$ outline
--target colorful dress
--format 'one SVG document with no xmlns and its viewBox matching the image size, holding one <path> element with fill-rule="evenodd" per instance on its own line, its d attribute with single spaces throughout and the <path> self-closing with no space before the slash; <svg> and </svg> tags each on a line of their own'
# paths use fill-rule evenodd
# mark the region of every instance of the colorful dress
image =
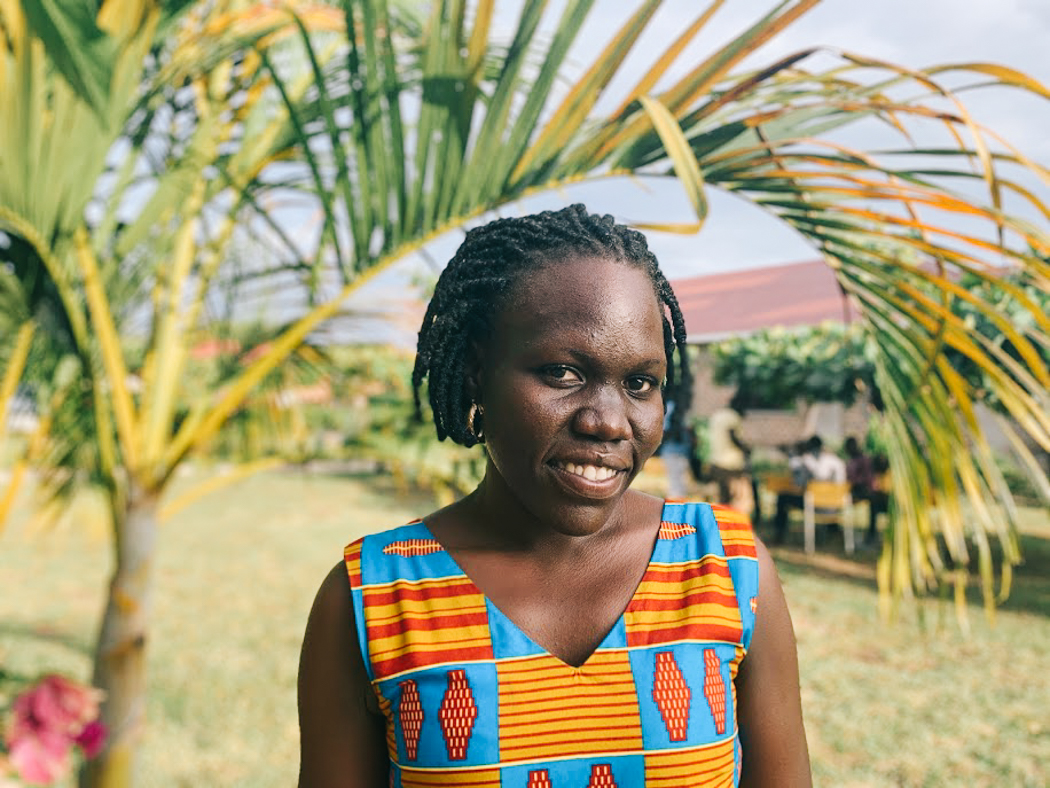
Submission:
<svg viewBox="0 0 1050 788">
<path fill-rule="evenodd" d="M 728 786 L 738 784 L 741 754 L 737 729 L 734 678 L 751 640 L 758 594 L 758 569 L 753 535 L 744 517 L 727 508 L 705 504 L 668 502 L 664 505 L 659 535 L 647 570 L 626 609 L 593 654 L 578 668 L 566 664 L 537 645 L 483 595 L 420 521 L 349 544 L 345 551 L 360 647 L 386 720 L 392 787 L 549 788 Z"/>
</svg>

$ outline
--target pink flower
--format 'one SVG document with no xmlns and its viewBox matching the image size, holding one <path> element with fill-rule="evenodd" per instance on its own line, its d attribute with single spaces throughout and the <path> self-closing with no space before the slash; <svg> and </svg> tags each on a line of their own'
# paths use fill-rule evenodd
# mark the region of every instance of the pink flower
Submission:
<svg viewBox="0 0 1050 788">
<path fill-rule="evenodd" d="M 12 708 L 13 718 L 5 738 L 9 755 L 9 765 L 17 776 L 30 785 L 51 785 L 71 769 L 71 753 L 74 744 L 79 745 L 87 758 L 97 755 L 104 743 L 105 730 L 98 718 L 102 692 L 53 674 L 43 678 L 16 698 Z"/>
<path fill-rule="evenodd" d="M 51 785 L 70 770 L 70 754 L 72 742 L 67 738 L 54 731 L 43 730 L 11 740 L 9 744 L 9 758 L 17 773 L 28 785 Z"/>
<path fill-rule="evenodd" d="M 105 739 L 106 729 L 102 722 L 98 720 L 94 720 L 86 725 L 80 733 L 75 739 L 75 743 L 80 746 L 86 758 L 90 759 L 98 755 L 104 745 Z"/>
<path fill-rule="evenodd" d="M 102 694 L 99 690 L 81 685 L 57 674 L 49 674 L 15 700 L 13 709 L 15 718 L 10 738 L 15 739 L 29 731 L 47 730 L 73 737 L 77 736 L 86 724 L 97 719 Z"/>
</svg>

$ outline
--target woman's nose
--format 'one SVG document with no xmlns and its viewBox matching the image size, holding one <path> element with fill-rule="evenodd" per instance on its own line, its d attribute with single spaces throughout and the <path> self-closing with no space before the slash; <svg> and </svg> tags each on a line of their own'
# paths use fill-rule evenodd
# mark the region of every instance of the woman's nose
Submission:
<svg viewBox="0 0 1050 788">
<path fill-rule="evenodd" d="M 627 416 L 626 407 L 623 397 L 619 392 L 611 391 L 606 387 L 599 387 L 589 400 L 581 405 L 575 416 L 574 427 L 578 433 L 603 441 L 625 440 L 631 436 L 631 427 Z"/>
</svg>

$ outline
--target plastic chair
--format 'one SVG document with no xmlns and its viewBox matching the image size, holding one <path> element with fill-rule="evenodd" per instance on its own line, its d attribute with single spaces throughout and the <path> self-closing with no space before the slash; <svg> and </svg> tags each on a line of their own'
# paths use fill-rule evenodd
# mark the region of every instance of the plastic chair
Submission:
<svg viewBox="0 0 1050 788">
<path fill-rule="evenodd" d="M 814 480 L 807 484 L 803 499 L 805 537 L 805 552 L 812 554 L 815 550 L 815 528 L 817 523 L 840 523 L 844 533 L 845 553 L 851 555 L 855 549 L 853 526 L 853 506 L 849 483 L 842 482 L 818 481 Z"/>
<path fill-rule="evenodd" d="M 795 484 L 792 474 L 785 472 L 772 472 L 760 478 L 764 489 L 773 494 L 788 493 L 793 493 L 802 494 L 803 491 Z"/>
</svg>

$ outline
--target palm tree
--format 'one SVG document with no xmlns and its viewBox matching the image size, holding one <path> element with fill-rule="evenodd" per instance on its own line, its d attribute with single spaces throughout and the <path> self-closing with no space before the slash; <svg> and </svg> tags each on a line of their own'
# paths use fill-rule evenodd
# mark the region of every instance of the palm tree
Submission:
<svg viewBox="0 0 1050 788">
<path fill-rule="evenodd" d="M 547 2 L 526 0 L 508 46 L 493 42 L 494 1 L 435 0 L 425 25 L 382 0 L 347 0 L 342 11 L 296 3 L 287 10 L 237 1 L 162 6 L 155 0 L 108 0 L 95 16 L 76 4 L 0 2 L 0 84 L 18 86 L 0 93 L 0 228 L 11 242 L 2 253 L 21 290 L 23 326 L 55 325 L 75 374 L 78 413 L 90 417 L 92 463 L 111 503 L 116 561 L 96 659 L 96 680 L 109 692 L 104 713 L 113 734 L 106 753 L 84 777 L 87 785 L 127 786 L 145 698 L 144 650 L 149 630 L 149 592 L 158 506 L 179 463 L 208 444 L 250 393 L 360 286 L 436 235 L 527 195 L 584 179 L 635 173 L 679 179 L 696 210 L 698 231 L 706 214 L 706 189 L 719 187 L 747 197 L 813 240 L 863 309 L 865 325 L 879 348 L 878 383 L 887 402 L 895 492 L 901 513 L 882 565 L 883 585 L 898 596 L 952 578 L 942 564 L 945 548 L 960 566 L 968 560 L 965 535 L 975 540 L 988 594 L 992 593 L 987 533 L 999 534 L 1008 565 L 1017 558 L 1011 509 L 986 505 L 999 480 L 972 409 L 975 390 L 945 361 L 948 347 L 976 362 L 1015 422 L 1042 446 L 1050 446 L 1046 365 L 1032 349 L 1050 338 L 1049 320 L 986 259 L 989 250 L 1045 288 L 1047 239 L 1041 230 L 1002 212 L 1003 194 L 1010 192 L 1047 215 L 1038 197 L 1001 173 L 1013 166 L 1046 180 L 1046 171 L 973 122 L 941 80 L 950 66 L 914 72 L 848 55 L 820 72 L 806 70 L 814 49 L 781 59 L 758 71 L 739 71 L 742 61 L 820 1 L 784 0 L 733 39 L 694 64 L 683 53 L 725 1 L 706 6 L 606 114 L 596 110 L 661 1 L 645 0 L 582 74 L 566 81 L 568 56 L 594 0 L 568 0 L 546 41 L 538 33 Z M 188 346 L 219 324 L 211 295 L 227 287 L 238 293 L 295 291 L 301 314 L 252 361 L 204 393 L 189 395 L 182 380 Z M 993 304 L 956 285 L 957 269 L 999 285 L 1032 320 L 1026 334 L 999 320 Z M 1006 333 L 1024 365 L 970 335 L 951 306 L 964 299 Z M 850 149 L 828 135 L 863 120 L 881 122 L 895 139 L 880 156 Z M 1046 88 L 1006 68 L 972 64 L 955 69 L 1047 98 Z M 243 268 L 231 264 L 230 242 L 246 233 L 264 235 L 276 252 Z M 922 123 L 940 124 L 959 144 L 938 150 L 916 150 L 908 129 Z M 288 231 L 288 201 L 318 218 L 308 243 Z M 997 244 L 952 228 L 955 215 L 984 223 L 999 235 Z M 951 181 L 978 182 L 988 194 L 984 203 L 957 195 Z M 63 433 L 51 429 L 44 463 L 62 455 Z M 21 378 L 24 353 L 9 353 L 7 381 Z M 26 295 L 39 282 L 47 284 L 37 302 Z M 977 515 L 964 519 L 963 497 Z M 133 368 L 142 385 L 127 385 Z"/>
<path fill-rule="evenodd" d="M 373 276 L 433 236 L 503 204 L 577 181 L 636 173 L 679 180 L 697 213 L 695 225 L 660 228 L 695 233 L 706 218 L 708 188 L 722 188 L 753 202 L 809 239 L 833 268 L 844 291 L 858 302 L 865 331 L 878 349 L 876 381 L 885 404 L 894 493 L 899 515 L 878 569 L 885 603 L 953 581 L 960 595 L 967 581 L 972 540 L 989 612 L 995 600 L 991 534 L 1001 542 L 1004 592 L 1018 554 L 1014 507 L 973 408 L 984 394 L 950 359 L 961 356 L 983 371 L 985 384 L 1009 416 L 1002 426 L 1016 438 L 1019 429 L 1045 450 L 1050 443 L 1050 381 L 1045 352 L 1050 336 L 1050 317 L 1015 279 L 1019 274 L 1046 291 L 1050 272 L 1045 259 L 1050 240 L 1043 227 L 1006 213 L 1008 200 L 1044 218 L 1048 208 L 1025 181 L 1050 182 L 1047 170 L 973 119 L 949 83 L 976 79 L 958 91 L 993 86 L 1050 98 L 1045 86 L 1012 69 L 988 64 L 945 65 L 917 71 L 853 54 L 813 48 L 794 53 L 755 71 L 739 71 L 740 63 L 821 1 L 781 0 L 748 28 L 673 79 L 669 75 L 725 0 L 709 2 L 606 115 L 598 113 L 623 62 L 662 3 L 649 0 L 640 6 L 579 78 L 558 91 L 566 60 L 593 0 L 568 1 L 547 43 L 537 43 L 545 2 L 526 0 L 507 48 L 492 47 L 490 30 L 495 2 L 435 1 L 420 38 L 387 35 L 387 2 L 363 0 L 346 4 L 350 51 L 329 70 L 315 68 L 315 91 L 306 107 L 289 107 L 303 133 L 300 148 L 309 164 L 297 185 L 316 194 L 324 207 L 320 247 L 339 263 L 346 284 L 329 305 L 304 316 L 295 331 L 310 331 L 366 275 Z M 883 129 L 882 151 L 866 152 L 837 141 L 848 128 L 863 123 Z M 1013 348 L 971 331 L 957 304 L 989 320 Z M 1013 442 L 1033 474 L 1043 474 L 1019 438 Z M 1019 324 L 1002 317 L 1003 298 L 1024 318 Z M 954 144 L 921 147 L 932 130 Z M 962 273 L 989 287 L 967 289 L 958 282 Z M 831 65 L 812 71 L 806 64 L 830 58 Z"/>
</svg>

